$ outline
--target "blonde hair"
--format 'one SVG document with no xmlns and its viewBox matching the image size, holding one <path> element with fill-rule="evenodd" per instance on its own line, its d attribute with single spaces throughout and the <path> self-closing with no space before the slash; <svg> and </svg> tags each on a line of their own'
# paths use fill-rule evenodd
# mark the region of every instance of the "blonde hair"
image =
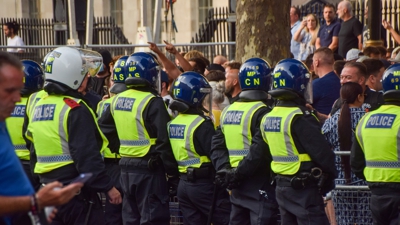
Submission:
<svg viewBox="0 0 400 225">
<path fill-rule="evenodd" d="M 188 60 L 192 58 L 199 58 L 204 57 L 203 53 L 199 52 L 201 51 L 193 50 L 191 50 L 187 52 L 184 56 L 185 59 Z"/>
<path fill-rule="evenodd" d="M 309 14 L 305 17 L 308 18 L 309 16 L 313 16 L 314 20 L 315 18 L 316 23 L 316 27 L 313 36 L 312 34 L 312 38 L 310 42 L 311 45 L 315 45 L 319 29 L 320 29 L 320 26 L 319 21 L 316 15 L 314 14 Z M 309 33 L 310 32 L 307 26 L 304 28 L 307 33 Z"/>
</svg>

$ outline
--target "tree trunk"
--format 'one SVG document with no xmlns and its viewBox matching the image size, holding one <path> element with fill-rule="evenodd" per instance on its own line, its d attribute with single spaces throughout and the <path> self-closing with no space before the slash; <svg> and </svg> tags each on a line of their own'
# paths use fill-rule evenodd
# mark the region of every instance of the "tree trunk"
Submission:
<svg viewBox="0 0 400 225">
<path fill-rule="evenodd" d="M 290 56 L 290 42 L 291 38 L 290 27 L 290 19 L 289 15 L 291 4 L 291 0 L 241 0 L 237 2 L 236 14 L 237 12 L 236 27 L 236 60 L 242 62 L 252 57 L 259 57 L 264 59 L 274 66 L 277 62 Z"/>
</svg>

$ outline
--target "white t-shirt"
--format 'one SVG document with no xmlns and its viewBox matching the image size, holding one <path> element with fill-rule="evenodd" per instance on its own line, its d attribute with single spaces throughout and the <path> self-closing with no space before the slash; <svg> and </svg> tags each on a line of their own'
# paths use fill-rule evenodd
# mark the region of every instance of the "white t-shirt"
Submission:
<svg viewBox="0 0 400 225">
<path fill-rule="evenodd" d="M 7 38 L 7 46 L 25 46 L 25 45 L 22 39 L 17 35 L 15 35 L 14 38 Z M 25 51 L 25 49 L 21 48 L 7 48 L 7 52 L 17 52 L 23 50 L 21 51 Z"/>
</svg>

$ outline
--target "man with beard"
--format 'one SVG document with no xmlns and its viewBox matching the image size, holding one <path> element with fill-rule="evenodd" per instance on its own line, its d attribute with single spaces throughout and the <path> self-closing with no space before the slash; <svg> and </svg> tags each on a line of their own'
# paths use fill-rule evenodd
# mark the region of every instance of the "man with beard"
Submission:
<svg viewBox="0 0 400 225">
<path fill-rule="evenodd" d="M 338 44 L 338 36 L 340 29 L 340 23 L 335 14 L 335 9 L 334 5 L 330 4 L 326 4 L 324 7 L 323 12 L 325 23 L 325 24 L 321 26 L 320 30 L 319 30 L 316 42 L 316 49 L 319 49 L 321 47 L 326 47 L 330 48 L 333 52 L 337 52 Z"/>
<path fill-rule="evenodd" d="M 23 46 L 25 45 L 22 39 L 17 35 L 19 30 L 19 24 L 15 22 L 7 22 L 3 27 L 3 29 L 4 33 L 7 38 L 7 46 Z M 8 47 L 7 52 L 21 53 L 25 52 L 25 49 L 19 48 L 9 48 Z"/>
<path fill-rule="evenodd" d="M 239 94 L 241 90 L 239 83 L 239 78 L 238 76 L 241 63 L 237 62 L 231 62 L 226 66 L 225 71 L 225 78 L 226 76 L 225 85 L 225 93 L 229 99 L 229 101 L 231 104 L 238 99 Z"/>
</svg>

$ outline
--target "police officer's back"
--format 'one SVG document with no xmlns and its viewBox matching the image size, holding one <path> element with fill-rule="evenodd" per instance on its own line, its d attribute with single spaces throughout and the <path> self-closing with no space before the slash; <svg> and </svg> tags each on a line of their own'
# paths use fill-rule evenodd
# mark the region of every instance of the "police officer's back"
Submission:
<svg viewBox="0 0 400 225">
<path fill-rule="evenodd" d="M 6 119 L 6 125 L 10 135 L 11 140 L 14 146 L 15 151 L 17 155 L 20 160 L 24 170 L 30 181 L 35 190 L 38 190 L 40 184 L 37 176 L 31 172 L 30 161 L 30 152 L 26 145 L 24 138 L 22 134 L 22 130 L 26 108 L 27 101 L 29 97 L 32 93 L 36 92 L 43 88 L 44 78 L 44 74 L 40 66 L 36 62 L 29 60 L 22 60 L 23 69 L 25 78 L 24 79 L 24 86 L 21 92 L 21 101 L 17 103 L 10 117 Z"/>
<path fill-rule="evenodd" d="M 97 115 L 100 120 L 102 115 L 110 106 L 115 95 L 120 93 L 126 90 L 125 81 L 128 73 L 127 72 L 126 61 L 129 56 L 121 56 L 114 64 L 112 76 L 113 80 L 113 84 L 109 90 L 109 94 L 110 98 L 100 101 L 97 107 Z M 114 139 L 113 137 L 111 142 L 116 143 L 112 146 L 107 147 L 104 151 L 104 161 L 107 172 L 108 175 L 112 178 L 114 186 L 120 191 L 122 196 L 122 190 L 120 182 L 120 173 L 121 175 L 119 164 L 120 156 L 117 152 L 119 147 L 119 140 L 117 135 L 114 135 Z M 106 225 L 115 225 L 122 224 L 122 205 L 117 205 L 111 204 L 108 200 L 109 196 L 106 196 L 105 208 L 105 212 L 106 216 L 105 221 Z M 109 147 L 113 148 L 112 152 Z"/>
<path fill-rule="evenodd" d="M 53 220 L 54 223 L 65 224 L 80 224 L 89 223 L 104 224 L 104 214 L 97 192 L 105 192 L 110 196 L 111 202 L 117 204 L 121 203 L 120 193 L 113 187 L 110 177 L 106 175 L 100 151 L 106 147 L 108 143 L 98 127 L 94 113 L 81 98 L 77 90 L 81 87 L 81 83 L 90 76 L 96 75 L 102 59 L 94 52 L 66 47 L 60 47 L 51 52 L 45 63 L 46 84 L 44 88 L 48 94 L 43 96 L 37 101 L 28 118 L 30 119 L 26 136 L 35 144 L 31 156 L 31 160 L 35 173 L 39 174 L 41 183 L 46 184 L 55 180 L 67 184 L 77 177 L 80 173 L 92 173 L 93 177 L 70 202 L 59 208 L 56 216 Z"/>
<path fill-rule="evenodd" d="M 310 113 L 305 107 L 306 99 L 312 99 L 311 92 L 310 72 L 302 62 L 292 59 L 284 59 L 277 64 L 273 73 L 273 86 L 269 94 L 278 100 L 277 105 L 263 119 L 260 128 L 264 141 L 268 143 L 272 158 L 271 168 L 277 176 L 276 198 L 278 202 L 282 220 L 282 224 L 330 224 L 325 214 L 322 196 L 333 188 L 333 182 L 337 174 L 334 155 L 320 130 L 319 123 L 315 116 Z"/>
<path fill-rule="evenodd" d="M 215 175 L 215 171 L 210 159 L 211 139 L 215 132 L 213 122 L 209 117 L 204 116 L 202 104 L 207 94 L 211 92 L 211 87 L 203 76 L 195 72 L 185 72 L 174 81 L 172 89 L 175 100 L 170 104 L 170 108 L 179 112 L 178 116 L 170 122 L 168 126 L 169 136 L 174 155 L 177 161 L 180 174 L 180 180 L 177 194 L 184 221 L 184 224 L 206 224 L 208 217 L 212 216 L 212 223 L 216 225 L 229 223 L 230 204 L 228 196 L 225 190 L 215 188 L 213 183 Z M 210 209 L 213 203 L 216 209 L 211 212 Z"/>
<path fill-rule="evenodd" d="M 400 73 L 400 64 L 394 64 L 387 69 L 384 74 L 382 79 L 384 104 L 377 109 L 365 115 L 359 122 L 355 132 L 356 140 L 353 141 L 353 145 L 351 151 L 351 166 L 353 171 L 358 177 L 366 180 L 371 191 L 370 207 L 374 223 L 379 225 L 390 224 L 400 224 L 400 218 L 399 212 L 400 202 L 400 168 L 399 155 L 400 149 L 399 145 L 400 119 L 400 93 L 399 89 L 400 81 L 398 77 Z"/>
<path fill-rule="evenodd" d="M 237 101 L 225 108 L 222 113 L 220 122 L 221 130 L 214 136 L 212 149 L 214 158 L 218 157 L 215 163 L 218 169 L 223 169 L 218 172 L 217 180 L 232 189 L 231 194 L 232 210 L 230 218 L 230 224 L 276 224 L 278 218 L 277 205 L 275 199 L 274 187 L 271 186 L 270 173 L 267 156 L 262 149 L 256 149 L 256 152 L 250 153 L 249 151 L 252 140 L 258 129 L 262 117 L 271 110 L 265 103 L 268 99 L 267 93 L 270 83 L 271 67 L 266 61 L 260 58 L 252 58 L 245 61 L 239 70 L 239 83 L 242 90 Z M 224 156 L 224 150 L 227 156 Z"/>
<path fill-rule="evenodd" d="M 120 143 L 119 152 L 121 159 L 119 163 L 121 168 L 121 183 L 124 194 L 123 203 L 123 224 L 169 224 L 169 204 L 168 185 L 166 179 L 166 173 L 170 177 L 169 182 L 170 186 L 176 188 L 178 180 L 177 164 L 172 152 L 167 131 L 167 124 L 170 118 L 163 100 L 155 90 L 159 73 L 157 60 L 147 53 L 139 52 L 131 55 L 126 62 L 128 69 L 128 77 L 125 82 L 128 89 L 114 97 L 110 106 L 103 114 L 99 121 L 101 129 L 110 141 L 110 146 L 116 146 L 112 137 L 117 133 Z"/>
</svg>

